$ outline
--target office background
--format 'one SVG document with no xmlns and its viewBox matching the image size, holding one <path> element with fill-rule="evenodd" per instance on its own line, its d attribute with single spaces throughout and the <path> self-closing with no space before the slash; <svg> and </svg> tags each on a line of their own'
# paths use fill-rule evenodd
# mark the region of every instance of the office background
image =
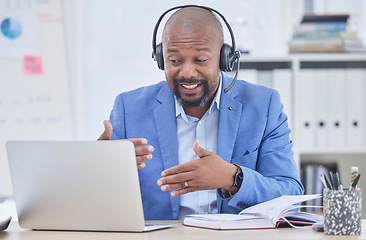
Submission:
<svg viewBox="0 0 366 240">
<path fill-rule="evenodd" d="M 98 1 L 85 1 L 79 8 L 82 12 L 79 17 L 85 16 L 79 22 L 83 21 L 84 33 L 80 42 L 79 46 L 84 46 L 80 53 L 82 64 L 80 68 L 83 83 L 81 83 L 83 95 L 78 102 L 83 102 L 76 114 L 80 116 L 76 133 L 78 138 L 94 139 L 102 131 L 103 127 L 100 120 L 108 117 L 114 97 L 121 91 L 133 89 L 142 85 L 151 84 L 164 79 L 163 71 L 157 70 L 156 64 L 151 58 L 151 37 L 156 21 L 163 11 L 178 4 L 196 3 L 197 4 L 208 5 L 221 11 L 232 26 L 239 47 L 249 48 L 254 56 L 278 56 L 288 54 L 287 42 L 291 37 L 294 25 L 298 24 L 301 19 L 304 9 L 303 1 L 280 0 L 270 1 L 265 0 L 255 1 L 230 0 L 225 2 L 219 1 L 161 1 L 157 4 L 153 2 L 144 1 L 144 8 L 139 1 L 132 3 L 116 0 L 105 3 Z M 315 1 L 313 8 L 319 8 L 319 12 L 359 12 L 366 12 L 365 2 L 360 1 Z M 363 22 L 366 22 L 366 13 L 363 16 Z M 363 33 L 366 31 L 363 23 Z M 226 36 L 226 42 L 231 40 Z"/>
<path fill-rule="evenodd" d="M 88 0 L 77 0 L 73 1 L 61 0 L 40 1 L 36 0 L 19 0 L 15 6 L 10 0 L 0 0 L 0 17 L 4 17 L 8 14 L 21 14 L 34 34 L 25 31 L 27 40 L 22 46 L 26 50 L 17 52 L 10 52 L 13 46 L 9 45 L 0 38 L 0 80 L 0 198 L 11 197 L 12 193 L 5 151 L 5 141 L 15 139 L 76 140 L 96 140 L 103 130 L 102 121 L 108 118 L 115 97 L 118 93 L 146 85 L 153 84 L 164 79 L 164 72 L 158 69 L 156 63 L 151 58 L 151 36 L 157 19 L 165 10 L 176 5 L 191 4 L 207 5 L 220 11 L 228 20 L 234 31 L 238 47 L 242 50 L 248 50 L 250 54 L 241 58 L 258 63 L 278 60 L 292 63 L 289 69 L 293 72 L 293 59 L 288 58 L 288 44 L 295 26 L 299 24 L 304 12 L 325 13 L 345 13 L 352 14 L 352 26 L 366 46 L 366 24 L 360 24 L 366 22 L 366 1 L 360 0 L 273 0 L 229 0 L 224 2 L 219 0 L 179 1 L 163 0 L 156 2 L 152 1 Z M 318 160 L 325 163 L 351 160 L 360 166 L 360 170 L 365 169 L 366 145 L 357 149 L 356 157 L 351 151 L 340 152 L 312 152 L 303 156 L 295 152 L 300 167 L 301 158 L 312 162 Z M 24 69 L 27 63 L 31 65 L 28 72 Z M 29 116 L 29 123 L 25 123 L 24 116 Z M 226 42 L 231 42 L 226 32 Z"/>
</svg>

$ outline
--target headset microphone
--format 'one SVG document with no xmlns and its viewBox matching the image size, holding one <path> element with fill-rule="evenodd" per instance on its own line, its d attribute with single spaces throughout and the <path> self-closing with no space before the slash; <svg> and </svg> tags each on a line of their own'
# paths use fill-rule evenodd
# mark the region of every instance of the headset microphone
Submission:
<svg viewBox="0 0 366 240">
<path fill-rule="evenodd" d="M 229 31 L 231 38 L 232 42 L 232 46 L 226 43 L 225 42 L 221 48 L 220 55 L 220 69 L 223 71 L 228 72 L 232 71 L 235 62 L 237 62 L 237 69 L 234 77 L 232 82 L 229 87 L 225 88 L 224 91 L 226 93 L 231 89 L 237 79 L 238 74 L 240 65 L 239 61 L 240 55 L 240 51 L 236 50 L 235 40 L 233 32 L 229 24 L 226 20 L 224 16 L 216 10 L 205 6 L 193 5 L 182 5 L 184 6 L 179 6 L 169 9 L 162 14 L 159 18 L 156 24 L 153 32 L 152 47 L 153 49 L 152 56 L 155 61 L 157 61 L 158 67 L 159 69 L 164 70 L 164 65 L 163 50 L 162 43 L 156 44 L 156 40 L 158 28 L 164 16 L 169 12 L 176 9 L 190 7 L 196 7 L 208 10 L 215 13 L 220 16 L 223 21 L 227 27 Z"/>
<path fill-rule="evenodd" d="M 234 53 L 235 57 L 234 63 L 236 60 L 237 64 L 237 67 L 234 78 L 233 79 L 233 80 L 229 86 L 230 87 L 225 88 L 224 91 L 226 93 L 232 88 L 237 79 L 238 73 L 240 68 L 240 64 L 239 60 L 240 56 L 240 51 L 236 51 L 236 52 Z"/>
</svg>

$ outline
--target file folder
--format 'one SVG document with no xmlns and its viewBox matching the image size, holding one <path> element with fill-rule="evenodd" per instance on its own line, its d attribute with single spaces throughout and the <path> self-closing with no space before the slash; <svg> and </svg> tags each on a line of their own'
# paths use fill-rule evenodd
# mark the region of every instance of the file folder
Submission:
<svg viewBox="0 0 366 240">
<path fill-rule="evenodd" d="M 363 135 L 365 131 L 365 118 L 362 117 L 365 111 L 365 102 L 366 98 L 362 99 L 366 89 L 365 79 L 363 79 L 363 69 L 350 68 L 346 70 L 346 95 L 347 99 L 346 104 L 346 122 L 345 126 L 346 132 L 346 147 L 362 147 L 364 143 L 363 142 Z"/>
<path fill-rule="evenodd" d="M 284 111 L 288 117 L 288 121 L 290 129 L 292 129 L 293 125 L 292 119 L 292 105 L 293 101 L 292 94 L 292 73 L 290 69 L 274 69 L 272 72 L 272 84 L 273 88 L 277 90 L 279 93 L 284 107 Z"/>
<path fill-rule="evenodd" d="M 341 68 L 337 69 L 329 69 L 328 78 L 328 82 L 329 96 L 328 100 L 329 110 L 329 140 L 328 138 L 329 147 L 333 148 L 336 147 L 345 147 L 345 116 L 346 100 L 345 96 L 346 82 L 346 78 L 345 69 Z"/>
<path fill-rule="evenodd" d="M 362 125 L 365 125 L 366 123 L 366 94 L 363 94 L 362 106 L 363 112 L 362 116 L 362 120 L 364 124 Z M 363 91 L 363 93 L 366 93 L 366 69 L 363 69 L 362 74 L 362 79 L 363 87 L 362 85 Z M 366 147 L 366 126 L 363 126 L 363 147 Z"/>
<path fill-rule="evenodd" d="M 299 98 L 300 106 L 299 104 L 300 122 L 299 145 L 303 148 L 313 148 L 315 145 L 315 113 L 314 109 L 315 105 L 315 98 L 314 91 L 316 86 L 315 83 L 315 71 L 312 69 L 300 69 L 299 88 Z"/>
<path fill-rule="evenodd" d="M 240 69 L 238 75 L 238 79 L 248 81 L 246 82 L 255 83 L 253 84 L 257 83 L 258 74 L 256 69 Z"/>
<path fill-rule="evenodd" d="M 315 95 L 315 147 L 328 147 L 329 143 L 329 114 L 328 109 L 329 105 L 328 101 L 329 95 L 329 88 L 328 69 L 316 69 L 314 73 L 314 77 L 316 82 L 315 91 L 314 89 Z"/>
<path fill-rule="evenodd" d="M 273 88 L 272 74 L 272 70 L 259 70 L 258 73 L 257 84 L 265 86 L 272 88 Z"/>
</svg>

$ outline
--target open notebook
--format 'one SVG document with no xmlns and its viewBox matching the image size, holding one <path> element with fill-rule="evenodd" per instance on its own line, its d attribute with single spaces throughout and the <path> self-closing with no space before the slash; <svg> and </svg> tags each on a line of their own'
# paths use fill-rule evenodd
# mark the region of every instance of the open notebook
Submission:
<svg viewBox="0 0 366 240">
<path fill-rule="evenodd" d="M 184 220 L 183 225 L 188 226 L 222 230 L 245 229 L 277 228 L 282 222 L 290 223 L 291 224 L 310 225 L 323 220 L 322 216 L 315 214 L 304 212 L 294 211 L 300 207 L 299 203 L 313 199 L 320 198 L 322 194 L 315 194 L 313 195 L 285 195 L 275 199 L 262 203 L 253 206 L 245 209 L 238 214 L 216 214 L 194 215 L 188 215 Z"/>
<path fill-rule="evenodd" d="M 17 212 L 20 226 L 28 229 L 106 231 L 126 231 L 139 232 L 168 227 L 168 225 L 145 225 L 135 154 L 135 149 L 133 143 L 129 141 L 8 141 L 7 150 Z"/>
</svg>

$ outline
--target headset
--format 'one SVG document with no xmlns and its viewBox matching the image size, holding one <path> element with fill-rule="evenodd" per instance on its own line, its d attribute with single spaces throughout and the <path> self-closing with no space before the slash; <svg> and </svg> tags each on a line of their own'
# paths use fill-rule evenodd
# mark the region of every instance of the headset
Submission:
<svg viewBox="0 0 366 240">
<path fill-rule="evenodd" d="M 216 10 L 209 7 L 196 5 L 184 5 L 182 6 L 177 6 L 169 9 L 164 12 L 159 18 L 156 24 L 153 32 L 152 47 L 153 48 L 152 57 L 157 63 L 159 69 L 164 70 L 164 65 L 163 50 L 162 43 L 156 44 L 156 40 L 158 28 L 164 16 L 168 13 L 174 10 L 189 7 L 196 7 L 208 10 L 215 13 L 220 16 L 223 21 L 227 27 L 230 33 L 232 44 L 231 46 L 225 42 L 223 45 L 220 52 L 220 69 L 223 71 L 228 72 L 232 71 L 235 62 L 237 62 L 237 69 L 233 80 L 229 87 L 225 88 L 224 91 L 225 93 L 230 90 L 236 81 L 239 70 L 239 65 L 240 51 L 235 50 L 236 47 L 234 35 L 232 29 L 229 24 L 221 13 Z"/>
</svg>

